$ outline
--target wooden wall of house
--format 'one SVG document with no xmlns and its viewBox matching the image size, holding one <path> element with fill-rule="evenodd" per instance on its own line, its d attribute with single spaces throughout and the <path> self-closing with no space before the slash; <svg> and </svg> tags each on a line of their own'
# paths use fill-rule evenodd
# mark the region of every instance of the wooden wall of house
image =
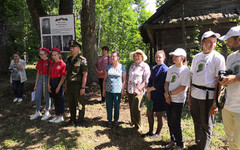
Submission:
<svg viewBox="0 0 240 150">
<path fill-rule="evenodd" d="M 229 10 L 227 9 L 231 10 L 236 8 L 240 9 L 240 3 L 239 1 L 227 0 L 186 0 L 182 2 L 184 3 L 179 3 L 169 10 L 166 10 L 165 17 L 172 16 L 169 18 L 177 18 L 182 16 L 183 12 L 182 13 L 183 8 L 182 5 L 184 5 L 184 11 L 185 17 L 192 16 L 196 16 L 200 14 L 203 15 L 208 15 L 209 12 L 217 12 L 217 10 L 222 10 L 220 11 Z"/>
<path fill-rule="evenodd" d="M 157 31 L 156 33 L 157 45 L 158 49 L 162 49 L 165 51 L 167 58 L 167 64 L 171 64 L 171 59 L 169 55 L 169 52 L 171 52 L 175 50 L 177 48 L 183 48 L 187 51 L 188 55 L 190 52 L 190 49 L 198 49 L 198 45 L 196 44 L 194 44 L 194 42 L 193 38 L 195 37 L 196 27 L 192 26 L 188 27 L 185 28 L 187 37 L 191 37 L 188 39 L 187 40 L 187 47 L 185 48 L 185 45 L 183 42 L 183 39 L 182 28 L 179 24 L 179 27 L 171 28 L 165 28 Z M 211 30 L 215 32 L 220 33 L 220 35 L 225 35 L 230 28 L 236 25 L 236 23 L 232 22 L 228 22 L 230 23 L 225 23 L 214 25 L 215 24 L 210 24 L 202 26 L 203 27 L 198 30 L 200 30 L 200 34 L 198 38 L 198 41 L 200 41 L 202 34 L 207 31 Z M 224 45 L 223 47 L 223 54 L 226 58 L 227 54 L 226 48 Z M 188 59 L 191 64 L 191 59 L 189 55 L 188 56 Z"/>
</svg>

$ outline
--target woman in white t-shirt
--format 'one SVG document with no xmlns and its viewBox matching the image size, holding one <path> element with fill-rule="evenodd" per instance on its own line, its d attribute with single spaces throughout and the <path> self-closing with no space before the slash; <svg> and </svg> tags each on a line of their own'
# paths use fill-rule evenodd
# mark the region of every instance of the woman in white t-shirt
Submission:
<svg viewBox="0 0 240 150">
<path fill-rule="evenodd" d="M 167 146 L 169 148 L 173 146 L 176 142 L 176 149 L 184 149 L 184 142 L 182 136 L 181 123 L 181 119 L 182 109 L 184 105 L 186 97 L 186 91 L 190 84 L 190 71 L 188 67 L 187 66 L 186 56 L 186 52 L 185 50 L 181 48 L 177 48 L 174 52 L 168 53 L 174 57 L 172 59 L 174 63 L 168 70 L 165 85 L 165 93 L 164 95 L 166 99 L 167 119 L 170 133 L 171 141 Z"/>
</svg>

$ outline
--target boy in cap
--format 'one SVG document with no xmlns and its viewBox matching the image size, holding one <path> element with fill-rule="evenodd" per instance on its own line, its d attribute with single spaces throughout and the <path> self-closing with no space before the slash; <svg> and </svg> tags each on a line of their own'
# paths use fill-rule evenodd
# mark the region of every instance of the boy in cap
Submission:
<svg viewBox="0 0 240 150">
<path fill-rule="evenodd" d="M 233 71 L 233 75 L 229 75 L 219 83 L 222 85 L 227 85 L 227 89 L 225 106 L 224 107 L 222 111 L 222 115 L 225 132 L 229 140 L 229 149 L 232 150 L 239 150 L 240 148 L 240 93 L 239 95 L 240 87 L 240 69 L 239 71 L 240 63 L 240 26 L 235 26 L 230 29 L 227 34 L 219 38 L 221 40 L 226 40 L 227 42 L 227 46 L 233 51 L 235 51 L 227 57 L 226 64 L 227 68 L 225 69 L 229 69 Z"/>
<path fill-rule="evenodd" d="M 80 56 L 79 51 L 81 47 L 81 45 L 74 40 L 71 40 L 69 43 L 70 51 L 72 55 L 67 59 L 66 64 L 67 75 L 65 85 L 66 83 L 65 90 L 66 92 L 70 110 L 70 116 L 71 114 L 70 121 L 66 124 L 69 125 L 73 125 L 77 126 L 76 115 L 76 106 L 78 106 L 79 112 L 78 121 L 81 122 L 83 121 L 85 112 L 85 100 L 84 102 L 85 87 L 86 85 L 88 72 L 87 61 L 83 56 Z"/>
<path fill-rule="evenodd" d="M 225 60 L 223 56 L 213 49 L 216 47 L 217 40 L 220 36 L 220 34 L 211 31 L 207 31 L 202 35 L 201 40 L 201 44 L 203 51 L 195 55 L 192 61 L 191 67 L 192 79 L 191 83 L 192 87 L 189 92 L 189 101 L 190 111 L 193 119 L 195 132 L 195 141 L 197 145 L 197 150 L 207 150 L 209 146 L 212 134 L 212 130 L 213 126 L 214 116 L 218 111 L 215 101 L 214 97 L 214 93 L 216 86 L 216 82 L 218 75 L 219 70 L 225 70 Z"/>
</svg>

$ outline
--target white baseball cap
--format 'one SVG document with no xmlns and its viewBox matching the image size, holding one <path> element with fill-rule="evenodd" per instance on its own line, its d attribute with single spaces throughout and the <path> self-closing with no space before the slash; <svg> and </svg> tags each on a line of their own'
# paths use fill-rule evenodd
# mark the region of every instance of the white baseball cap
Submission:
<svg viewBox="0 0 240 150">
<path fill-rule="evenodd" d="M 186 57 L 187 56 L 186 51 L 182 48 L 177 48 L 174 52 L 170 52 L 169 55 L 182 56 Z"/>
<path fill-rule="evenodd" d="M 203 41 L 203 39 L 213 36 L 213 35 L 217 38 L 221 37 L 220 36 L 220 34 L 219 33 L 215 33 L 212 31 L 208 31 L 204 33 L 201 38 L 201 41 Z"/>
<path fill-rule="evenodd" d="M 240 36 L 240 26 L 234 26 L 236 27 L 232 27 L 227 33 L 227 34 L 219 38 L 221 40 L 225 40 L 233 36 Z"/>
</svg>

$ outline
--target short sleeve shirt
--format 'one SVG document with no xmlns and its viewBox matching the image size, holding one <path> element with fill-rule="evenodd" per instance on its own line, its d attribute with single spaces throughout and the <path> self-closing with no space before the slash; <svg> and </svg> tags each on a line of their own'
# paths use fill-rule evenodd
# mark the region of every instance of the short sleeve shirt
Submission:
<svg viewBox="0 0 240 150">
<path fill-rule="evenodd" d="M 128 92 L 131 94 L 133 94 L 136 89 L 143 83 L 145 82 L 147 85 L 150 75 L 150 68 L 148 64 L 142 61 L 139 65 L 136 65 L 136 63 L 133 63 L 130 67 L 129 71 L 128 88 Z M 145 92 L 145 88 L 140 92 L 143 93 Z"/>
<path fill-rule="evenodd" d="M 219 53 L 214 50 L 213 51 L 207 54 L 205 54 L 202 52 L 195 55 L 192 61 L 191 69 L 192 77 L 192 83 L 199 86 L 203 86 L 211 88 L 215 88 L 216 82 L 216 77 L 218 76 L 218 72 L 221 70 L 225 70 L 225 60 L 223 56 Z M 199 89 L 195 87 L 192 87 L 191 96 L 198 99 L 205 100 L 206 98 L 206 91 L 204 90 Z M 209 91 L 209 99 L 213 99 L 214 95 L 214 91 Z"/>
<path fill-rule="evenodd" d="M 20 81 L 20 74 L 19 69 L 18 69 L 16 64 L 15 63 L 10 67 L 13 69 L 12 76 L 12 80 L 15 81 Z"/>
<path fill-rule="evenodd" d="M 45 60 L 39 59 L 37 63 L 36 68 L 37 69 L 39 74 L 44 75 L 48 75 L 49 73 L 49 69 L 52 63 L 52 60 L 49 59 Z"/>
<path fill-rule="evenodd" d="M 189 87 L 190 83 L 190 71 L 187 66 L 183 66 L 179 68 L 174 65 L 168 69 L 166 80 L 168 83 L 169 81 L 169 91 L 172 91 L 180 87 L 180 86 L 184 86 Z M 178 103 L 184 103 L 186 98 L 186 95 L 187 87 L 186 90 L 179 93 L 175 95 L 171 95 L 171 98 L 173 102 Z"/>
<path fill-rule="evenodd" d="M 238 82 L 227 86 L 226 102 L 225 103 L 224 108 L 225 108 L 231 111 L 236 113 L 240 113 L 240 83 Z M 232 70 L 234 75 L 240 75 L 240 55 L 239 51 L 237 51 L 231 54 L 227 57 L 226 66 L 227 64 L 227 69 L 228 69 Z"/>
<path fill-rule="evenodd" d="M 96 69 L 100 71 L 104 71 L 106 66 L 110 64 L 111 63 L 111 59 L 110 56 L 99 56 L 95 65 Z M 104 74 L 98 74 L 98 78 L 104 78 Z"/>
<path fill-rule="evenodd" d="M 78 55 L 74 58 L 74 60 L 72 56 L 67 59 L 66 65 L 66 69 L 67 73 L 66 80 L 69 82 L 80 82 L 81 84 L 82 80 L 83 72 L 87 72 L 88 71 L 87 60 L 83 57 L 79 55 Z"/>
<path fill-rule="evenodd" d="M 66 76 L 66 65 L 61 59 L 60 61 L 53 63 L 53 65 L 51 67 L 50 74 L 50 78 L 54 79 L 55 78 L 59 78 L 63 76 Z"/>
<path fill-rule="evenodd" d="M 113 65 L 107 65 L 105 71 L 106 69 L 107 75 L 106 84 L 105 88 L 106 86 L 106 92 L 115 93 L 121 93 L 122 87 L 123 78 L 122 77 L 123 75 L 126 71 L 125 67 L 121 64 L 117 64 L 119 65 L 115 68 L 111 66 Z"/>
</svg>

